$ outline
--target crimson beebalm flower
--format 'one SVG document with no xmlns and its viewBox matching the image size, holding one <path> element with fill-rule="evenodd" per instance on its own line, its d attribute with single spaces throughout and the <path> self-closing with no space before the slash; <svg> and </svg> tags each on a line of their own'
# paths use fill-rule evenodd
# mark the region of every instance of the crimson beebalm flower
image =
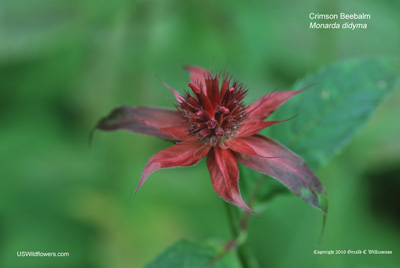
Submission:
<svg viewBox="0 0 400 268">
<path fill-rule="evenodd" d="M 243 101 L 247 91 L 242 84 L 232 80 L 228 75 L 215 75 L 199 67 L 186 67 L 190 74 L 191 83 L 188 85 L 192 90 L 182 95 L 168 85 L 164 84 L 174 95 L 177 101 L 176 110 L 150 107 L 133 107 L 125 106 L 115 109 L 108 117 L 104 118 L 98 123 L 97 128 L 103 130 L 114 130 L 123 129 L 134 132 L 149 135 L 176 142 L 176 144 L 161 151 L 152 156 L 145 167 L 136 191 L 140 188 L 151 173 L 159 169 L 194 165 L 207 156 L 207 164 L 214 190 L 226 201 L 251 212 L 253 212 L 242 199 L 239 188 L 239 175 L 238 162 L 277 179 L 293 192 L 311 204 L 325 211 L 324 201 L 325 192 L 321 183 L 300 157 L 290 150 L 272 139 L 256 133 L 265 128 L 283 121 L 263 121 L 282 104 L 303 90 L 293 91 L 272 92 L 262 97 L 251 105 L 246 106 Z"/>
</svg>

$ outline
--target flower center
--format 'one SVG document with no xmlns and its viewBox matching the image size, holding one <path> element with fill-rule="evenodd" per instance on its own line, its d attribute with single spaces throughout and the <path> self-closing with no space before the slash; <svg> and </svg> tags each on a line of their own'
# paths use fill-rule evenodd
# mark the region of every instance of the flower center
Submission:
<svg viewBox="0 0 400 268">
<path fill-rule="evenodd" d="M 209 74 L 205 77 L 204 82 L 193 83 L 189 83 L 189 86 L 192 90 L 193 94 L 186 92 L 184 99 L 179 102 L 179 109 L 183 117 L 187 123 L 190 135 L 197 137 L 199 142 L 208 143 L 214 147 L 219 141 L 223 141 L 234 137 L 239 129 L 241 128 L 243 123 L 248 117 L 243 99 L 247 91 L 243 87 L 243 85 L 235 81 L 230 87 L 230 80 L 225 75 L 219 88 L 219 75 L 213 76 Z"/>
</svg>

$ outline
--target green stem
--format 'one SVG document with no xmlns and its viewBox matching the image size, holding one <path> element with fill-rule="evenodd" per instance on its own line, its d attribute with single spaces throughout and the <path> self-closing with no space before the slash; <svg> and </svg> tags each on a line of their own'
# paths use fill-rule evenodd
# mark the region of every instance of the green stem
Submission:
<svg viewBox="0 0 400 268">
<path fill-rule="evenodd" d="M 240 226 L 238 220 L 240 218 L 237 208 L 232 205 L 226 202 L 225 203 L 225 207 L 227 211 L 229 225 L 230 225 L 231 232 L 234 237 L 234 238 L 238 237 L 240 230 Z"/>
<path fill-rule="evenodd" d="M 228 216 L 228 220 L 230 225 L 231 231 L 237 245 L 237 249 L 239 260 L 243 268 L 257 268 L 259 267 L 256 261 L 246 243 L 247 235 L 247 224 L 243 225 L 242 223 L 244 218 L 240 219 L 239 213 L 236 207 L 226 202 L 226 207 Z M 246 213 L 242 216 L 246 217 Z"/>
<path fill-rule="evenodd" d="M 238 247 L 238 251 L 239 259 L 241 260 L 242 266 L 244 268 L 259 268 L 258 264 L 252 253 L 246 243 L 244 243 Z M 245 262 L 242 261 L 245 260 Z"/>
</svg>

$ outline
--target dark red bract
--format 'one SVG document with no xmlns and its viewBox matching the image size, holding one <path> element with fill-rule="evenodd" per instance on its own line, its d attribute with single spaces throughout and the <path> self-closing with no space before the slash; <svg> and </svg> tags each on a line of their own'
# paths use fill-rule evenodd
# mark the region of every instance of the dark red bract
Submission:
<svg viewBox="0 0 400 268">
<path fill-rule="evenodd" d="M 264 96 L 249 106 L 244 105 L 243 100 L 247 92 L 241 83 L 232 80 L 226 75 L 215 75 L 201 68 L 191 66 L 186 68 L 190 74 L 191 81 L 188 85 L 192 92 L 188 91 L 183 96 L 168 85 L 164 84 L 174 95 L 177 101 L 176 110 L 147 107 L 131 107 L 125 106 L 115 109 L 110 115 L 99 122 L 97 128 L 103 130 L 111 130 L 124 129 L 130 131 L 149 135 L 176 142 L 176 144 L 161 151 L 152 156 L 144 169 L 136 192 L 151 173 L 162 168 L 195 165 L 203 158 L 207 156 L 207 164 L 214 190 L 226 201 L 249 211 L 253 212 L 242 199 L 239 188 L 239 172 L 237 161 L 260 172 L 274 177 L 307 202 L 321 209 L 320 200 L 325 192 L 321 183 L 300 157 L 279 143 L 257 133 L 265 128 L 283 121 L 263 121 L 282 104 L 303 90 L 291 91 L 273 92 Z"/>
</svg>

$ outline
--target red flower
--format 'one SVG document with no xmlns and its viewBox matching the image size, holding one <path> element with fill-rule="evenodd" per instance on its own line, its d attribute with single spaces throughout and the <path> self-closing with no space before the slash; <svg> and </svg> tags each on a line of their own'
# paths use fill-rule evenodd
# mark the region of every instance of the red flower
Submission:
<svg viewBox="0 0 400 268">
<path fill-rule="evenodd" d="M 244 209 L 253 212 L 242 199 L 239 188 L 239 175 L 238 162 L 277 179 L 293 192 L 311 204 L 321 209 L 321 194 L 325 193 L 322 185 L 318 179 L 299 156 L 274 140 L 256 133 L 265 128 L 283 121 L 263 121 L 281 105 L 303 90 L 275 92 L 266 95 L 247 107 L 243 102 L 247 91 L 240 82 L 234 81 L 226 75 L 213 75 L 209 72 L 199 67 L 186 67 L 190 74 L 191 83 L 189 83 L 192 93 L 186 92 L 183 96 L 168 85 L 164 84 L 174 95 L 177 101 L 177 110 L 148 107 L 131 107 L 125 106 L 115 109 L 110 115 L 99 122 L 97 128 L 103 130 L 113 130 L 124 129 L 130 131 L 149 135 L 176 142 L 176 144 L 161 151 L 152 156 L 145 167 L 138 186 L 136 192 L 151 173 L 159 169 L 194 165 L 207 156 L 207 164 L 214 190 L 226 201 Z"/>
</svg>

